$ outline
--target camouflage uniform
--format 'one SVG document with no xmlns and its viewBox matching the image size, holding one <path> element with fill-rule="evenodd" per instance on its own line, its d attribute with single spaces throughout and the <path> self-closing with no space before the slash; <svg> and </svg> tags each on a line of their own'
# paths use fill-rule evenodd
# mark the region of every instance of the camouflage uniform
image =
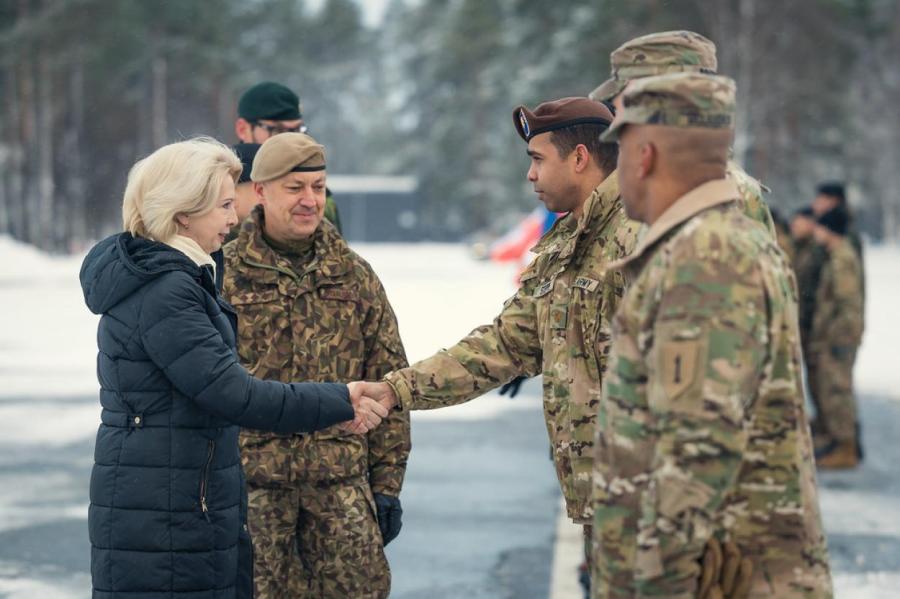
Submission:
<svg viewBox="0 0 900 599">
<path fill-rule="evenodd" d="M 397 412 L 367 436 L 347 435 L 336 427 L 308 435 L 277 435 L 244 429 L 240 441 L 249 494 L 249 522 L 255 545 L 255 579 L 258 598 L 387 597 L 390 587 L 390 574 L 376 520 L 373 494 L 399 495 L 410 448 L 409 414 Z M 257 377 L 283 381 L 332 381 L 377 380 L 390 371 L 407 365 L 395 316 L 379 280 L 369 265 L 351 250 L 330 224 L 322 220 L 307 256 L 274 250 L 261 233 L 265 215 L 259 206 L 242 225 L 237 239 L 226 246 L 225 295 L 239 314 L 238 350 L 243 364 Z"/>
<path fill-rule="evenodd" d="M 825 541 L 821 526 L 812 460 L 812 448 L 803 404 L 794 284 L 785 257 L 769 238 L 750 224 L 736 204 L 737 192 L 726 180 L 704 185 L 682 199 L 655 224 L 627 267 L 636 276 L 616 317 L 610 369 L 600 410 L 597 473 L 595 597 L 650 595 L 691 598 L 696 591 L 700 557 L 709 536 L 734 541 L 754 563 L 752 597 L 823 597 L 831 594 Z"/>
<path fill-rule="evenodd" d="M 773 239 L 777 239 L 777 231 L 769 208 L 762 196 L 763 187 L 760 182 L 748 174 L 734 161 L 729 161 L 726 176 L 734 180 L 739 192 L 738 204 L 746 216 L 754 222 L 760 223 L 769 233 Z"/>
<path fill-rule="evenodd" d="M 817 420 L 829 437 L 840 442 L 856 441 L 857 411 L 852 389 L 852 372 L 856 354 L 864 329 L 860 260 L 850 240 L 845 237 L 838 246 L 827 251 L 827 258 L 822 268 L 815 301 L 816 309 L 810 332 L 807 361 L 809 376 L 810 390 L 818 410 Z"/>
<path fill-rule="evenodd" d="M 770 234 L 751 224 L 739 203 L 739 189 L 728 178 L 707 182 L 678 199 L 651 226 L 632 256 L 610 267 L 623 269 L 630 284 L 613 324 L 613 342 L 599 418 L 596 448 L 593 594 L 594 598 L 652 596 L 685 598 L 697 596 L 703 549 L 710 538 L 734 542 L 753 564 L 750 597 L 830 597 L 830 574 L 818 503 L 810 435 L 804 410 L 795 285 L 788 262 Z M 671 75 L 641 81 L 642 86 L 626 91 L 625 104 L 674 102 L 663 93 L 689 99 L 692 119 L 717 102 L 733 113 L 734 83 L 702 75 Z M 616 121 L 673 125 L 648 107 L 647 120 L 637 121 L 620 111 Z"/>
<path fill-rule="evenodd" d="M 611 77 L 588 95 L 596 101 L 610 101 L 622 91 L 630 80 L 676 72 L 695 72 L 714 73 L 717 68 L 716 48 L 714 43 L 702 35 L 689 31 L 666 31 L 643 36 L 627 41 L 610 54 Z M 740 193 L 739 204 L 749 218 L 762 224 L 775 239 L 776 232 L 769 208 L 762 196 L 763 185 L 748 174 L 735 161 L 729 161 L 727 175 L 736 182 Z"/>
<path fill-rule="evenodd" d="M 544 413 L 557 475 L 566 501 L 568 516 L 577 523 L 589 525 L 592 517 L 591 486 L 594 429 L 610 340 L 610 319 L 624 291 L 624 276 L 606 269 L 609 262 L 627 255 L 634 246 L 638 225 L 626 217 L 619 197 L 616 173 L 611 173 L 586 201 L 580 220 L 571 214 L 559 220 L 532 251 L 538 255 L 521 276 L 521 286 L 492 324 L 479 327 L 453 347 L 386 377 L 404 409 L 433 409 L 465 402 L 501 385 L 518 375 L 532 376 L 543 373 Z"/>
<path fill-rule="evenodd" d="M 827 258 L 827 254 L 824 248 L 815 242 L 814 238 L 811 236 L 804 239 L 794 239 L 794 248 L 793 267 L 796 275 L 799 294 L 799 322 L 801 338 L 805 357 L 809 354 L 808 342 L 810 337 L 815 309 L 815 301 L 822 269 L 824 263 Z"/>
</svg>

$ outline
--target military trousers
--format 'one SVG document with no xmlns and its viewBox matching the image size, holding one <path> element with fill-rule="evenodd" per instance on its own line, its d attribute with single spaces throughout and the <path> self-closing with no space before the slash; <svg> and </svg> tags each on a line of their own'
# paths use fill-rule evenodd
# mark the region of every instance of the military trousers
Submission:
<svg viewBox="0 0 900 599">
<path fill-rule="evenodd" d="M 248 490 L 248 522 L 254 545 L 254 584 L 256 599 L 324 599 L 339 598 L 382 599 L 389 596 L 391 577 L 376 516 L 374 500 L 368 480 L 364 437 L 353 435 L 336 435 L 331 438 L 320 438 L 316 435 L 276 436 L 243 432 L 241 437 L 242 455 Z"/>
<path fill-rule="evenodd" d="M 855 346 L 830 346 L 810 348 L 807 364 L 808 382 L 814 405 L 817 411 L 817 422 L 820 429 L 830 438 L 840 442 L 856 442 L 858 418 L 856 401 L 853 392 L 853 368 L 857 351 Z"/>
</svg>

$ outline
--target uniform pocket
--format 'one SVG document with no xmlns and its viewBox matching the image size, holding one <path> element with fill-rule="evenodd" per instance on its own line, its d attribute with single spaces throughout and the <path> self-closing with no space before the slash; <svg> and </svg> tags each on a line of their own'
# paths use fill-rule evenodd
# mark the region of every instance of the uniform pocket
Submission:
<svg viewBox="0 0 900 599">
<path fill-rule="evenodd" d="M 242 430 L 239 439 L 242 465 L 247 484 L 256 487 L 269 487 L 286 485 L 291 481 L 291 466 L 294 449 L 292 435 L 281 436 L 270 433 Z"/>
<path fill-rule="evenodd" d="M 332 380 L 336 378 L 361 377 L 365 374 L 364 361 L 366 350 L 362 326 L 365 316 L 358 290 L 342 285 L 320 287 L 309 301 L 314 302 L 312 314 L 307 318 L 309 330 L 304 333 L 309 354 L 318 362 L 317 373 L 318 380 Z"/>
<path fill-rule="evenodd" d="M 230 299 L 238 318 L 238 331 L 237 340 L 238 352 L 242 362 L 252 374 L 260 378 L 282 380 L 281 376 L 288 374 L 286 370 L 291 364 L 293 354 L 292 331 L 290 314 L 286 304 L 286 298 L 282 297 L 277 288 L 235 293 Z"/>
<path fill-rule="evenodd" d="M 347 435 L 332 428 L 314 433 L 317 462 L 322 465 L 315 475 L 316 483 L 327 486 L 351 480 L 368 481 L 368 446 L 366 437 L 359 435 Z"/>
</svg>

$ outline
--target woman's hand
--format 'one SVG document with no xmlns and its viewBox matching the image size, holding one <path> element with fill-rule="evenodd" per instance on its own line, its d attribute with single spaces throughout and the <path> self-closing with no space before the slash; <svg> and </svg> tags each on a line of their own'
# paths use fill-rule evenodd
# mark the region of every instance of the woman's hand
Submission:
<svg viewBox="0 0 900 599">
<path fill-rule="evenodd" d="M 366 394 L 367 388 L 371 383 L 357 382 L 347 384 L 350 395 L 350 399 L 354 409 L 355 419 L 339 425 L 344 431 L 355 434 L 365 434 L 378 426 L 384 418 L 388 416 L 389 410 L 377 401 Z"/>
</svg>

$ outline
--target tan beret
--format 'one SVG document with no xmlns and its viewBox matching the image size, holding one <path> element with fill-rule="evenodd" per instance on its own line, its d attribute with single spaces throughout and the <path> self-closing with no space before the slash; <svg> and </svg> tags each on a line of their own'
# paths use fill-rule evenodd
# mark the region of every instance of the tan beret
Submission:
<svg viewBox="0 0 900 599">
<path fill-rule="evenodd" d="M 656 125 L 683 128 L 734 129 L 734 121 L 736 88 L 733 80 L 727 77 L 697 73 L 684 72 L 643 78 L 632 81 L 625 88 L 621 96 L 621 105 L 611 126 L 601 136 L 601 141 L 608 142 L 616 141 L 622 128 L 628 124 L 643 125 Z"/>
<path fill-rule="evenodd" d="M 592 91 L 589 97 L 597 101 L 608 101 L 620 93 L 628 81 L 639 78 L 677 72 L 701 72 L 713 75 L 717 69 L 716 47 L 714 43 L 705 37 L 695 32 L 681 30 L 655 33 L 628 40 L 610 54 L 611 78 Z"/>
<path fill-rule="evenodd" d="M 324 147 L 316 142 L 311 136 L 301 133 L 288 132 L 272 136 L 263 143 L 257 152 L 253 161 L 251 180 L 255 182 L 265 182 L 279 178 L 290 172 L 299 172 L 322 171 L 326 168 Z"/>
</svg>

